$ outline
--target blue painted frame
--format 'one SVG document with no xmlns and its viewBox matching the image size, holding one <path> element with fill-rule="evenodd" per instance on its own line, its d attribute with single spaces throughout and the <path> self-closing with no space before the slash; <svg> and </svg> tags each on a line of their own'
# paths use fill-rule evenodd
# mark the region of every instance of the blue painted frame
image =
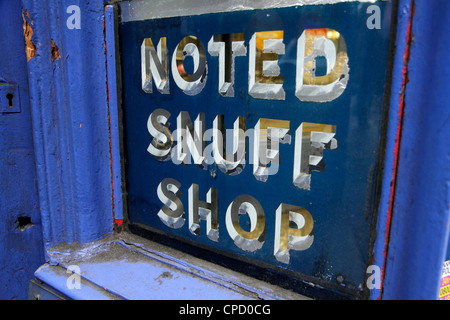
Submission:
<svg viewBox="0 0 450 320">
<path fill-rule="evenodd" d="M 376 263 L 383 261 L 384 254 L 385 273 L 381 295 L 382 299 L 436 299 L 438 295 L 442 267 L 446 256 L 450 227 L 449 194 L 450 169 L 448 157 L 450 150 L 448 121 L 450 116 L 450 112 L 447 101 L 449 89 L 447 80 L 450 70 L 448 66 L 438 64 L 448 53 L 450 49 L 449 27 L 447 23 L 450 13 L 450 4 L 445 1 L 432 1 L 410 0 L 400 1 L 396 58 L 394 68 L 390 118 L 383 195 L 380 208 L 380 218 L 377 234 L 380 239 L 375 250 L 378 256 Z M 389 217 L 387 194 L 392 180 L 395 188 L 392 216 Z M 398 173 L 394 181 L 390 176 L 396 164 Z M 397 134 L 397 125 L 401 125 L 401 135 Z M 398 155 L 398 163 L 394 163 L 396 151 Z M 404 108 L 395 108 L 404 102 Z M 382 253 L 379 245 L 385 246 Z M 395 145 L 395 139 L 399 139 L 399 144 Z M 385 221 L 389 228 L 383 227 Z"/>
<path fill-rule="evenodd" d="M 97 0 L 79 3 L 81 11 L 81 29 L 67 29 L 65 23 L 68 16 L 66 9 L 72 1 L 42 0 L 22 0 L 23 6 L 29 12 L 34 33 L 32 39 L 37 49 L 36 54 L 28 63 L 34 142 L 43 233 L 46 248 L 62 243 L 87 243 L 113 233 L 115 214 L 120 214 L 118 207 L 113 211 L 113 201 L 120 198 L 119 188 L 113 188 L 115 166 L 121 162 L 116 160 L 119 134 L 111 133 L 110 128 L 117 128 L 112 117 L 116 115 L 116 109 L 108 98 L 108 83 L 113 84 L 113 75 L 109 73 L 105 49 L 105 9 L 103 0 Z M 388 124 L 384 174 L 374 248 L 374 263 L 384 269 L 382 290 L 372 289 L 371 299 L 436 299 L 440 273 L 448 246 L 450 220 L 448 204 L 449 200 L 448 124 L 449 108 L 445 105 L 448 89 L 446 79 L 450 70 L 449 66 L 432 64 L 443 59 L 450 49 L 449 26 L 445 23 L 450 14 L 447 1 L 399 0 L 395 57 Z M 407 48 L 408 30 L 411 26 L 414 37 L 410 50 Z M 60 58 L 52 59 L 52 39 L 59 50 Z M 437 27 L 443 29 L 441 33 L 434 32 Z M 404 102 L 403 109 L 399 110 L 400 101 Z M 394 181 L 395 193 L 390 190 Z M 405 75 L 410 82 L 403 82 Z M 406 51 L 409 58 L 403 59 Z M 401 135 L 397 135 L 400 124 Z"/>
</svg>

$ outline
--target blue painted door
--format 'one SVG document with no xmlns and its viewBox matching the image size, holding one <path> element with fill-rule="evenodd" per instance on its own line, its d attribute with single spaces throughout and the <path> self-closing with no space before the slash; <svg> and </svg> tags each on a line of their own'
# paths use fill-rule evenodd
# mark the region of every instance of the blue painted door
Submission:
<svg viewBox="0 0 450 320">
<path fill-rule="evenodd" d="M 0 114 L 0 277 L 0 299 L 27 299 L 28 281 L 33 277 L 34 271 L 43 263 L 44 258 L 38 194 L 36 183 L 35 157 L 34 153 L 28 84 L 27 58 L 26 54 L 23 29 L 24 23 L 30 32 L 33 26 L 26 13 L 22 12 L 21 1 L 2 1 L 0 3 L 0 103 L 2 107 Z"/>
</svg>

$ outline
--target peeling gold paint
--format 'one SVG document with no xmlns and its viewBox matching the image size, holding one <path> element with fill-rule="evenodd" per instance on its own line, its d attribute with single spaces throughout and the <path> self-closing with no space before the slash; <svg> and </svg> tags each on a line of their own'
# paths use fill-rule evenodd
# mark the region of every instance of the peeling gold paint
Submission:
<svg viewBox="0 0 450 320">
<path fill-rule="evenodd" d="M 27 61 L 28 61 L 34 57 L 36 53 L 36 47 L 32 41 L 31 39 L 33 34 L 33 30 L 31 26 L 33 23 L 32 19 L 30 17 L 29 13 L 26 9 L 24 13 L 24 11 L 22 12 L 23 24 L 23 32 L 25 41 Z M 30 22 L 30 24 L 26 19 L 25 15 L 27 16 Z"/>
</svg>

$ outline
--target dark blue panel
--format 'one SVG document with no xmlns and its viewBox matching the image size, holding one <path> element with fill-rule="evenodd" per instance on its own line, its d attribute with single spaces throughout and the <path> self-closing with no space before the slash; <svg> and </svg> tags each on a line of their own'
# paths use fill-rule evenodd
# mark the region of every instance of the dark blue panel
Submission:
<svg viewBox="0 0 450 320">
<path fill-rule="evenodd" d="M 376 177 L 379 173 L 380 140 L 382 136 L 383 104 L 388 53 L 391 4 L 383 2 L 376 4 L 381 8 L 382 24 L 381 29 L 368 29 L 366 22 L 369 16 L 366 11 L 369 4 L 347 3 L 225 13 L 122 23 L 119 28 L 122 60 L 123 96 L 127 173 L 128 212 L 130 222 L 146 226 L 172 236 L 203 245 L 213 250 L 225 251 L 237 258 L 249 259 L 256 264 L 266 264 L 300 277 L 305 276 L 320 283 L 356 293 L 362 290 L 369 254 L 371 223 L 374 217 Z M 162 95 L 154 89 L 154 93 L 148 94 L 141 89 L 141 45 L 144 38 L 151 37 L 156 46 L 161 37 L 166 37 L 170 58 L 179 41 L 186 35 L 193 35 L 199 38 L 205 47 L 213 34 L 245 32 L 245 43 L 248 49 L 250 39 L 255 31 L 284 30 L 285 54 L 280 56 L 279 63 L 284 80 L 285 100 L 272 100 L 254 99 L 248 93 L 248 51 L 246 57 L 236 57 L 235 97 L 223 97 L 218 94 L 218 59 L 207 54 L 208 68 L 208 80 L 202 92 L 194 96 L 183 94 L 171 77 L 170 95 Z M 249 163 L 239 175 L 229 176 L 222 173 L 213 165 L 205 171 L 193 165 L 175 165 L 172 161 L 158 162 L 146 151 L 152 139 L 147 130 L 147 118 L 158 107 L 171 112 L 170 122 L 172 131 L 176 129 L 176 119 L 180 111 L 188 111 L 193 122 L 200 111 L 206 113 L 206 127 L 211 129 L 214 118 L 219 114 L 224 114 L 226 128 L 231 128 L 237 116 L 245 116 L 247 128 L 253 128 L 260 118 L 290 120 L 291 145 L 280 145 L 281 164 L 277 174 L 269 177 L 267 182 L 256 181 Z M 346 41 L 350 68 L 349 83 L 343 94 L 333 101 L 324 103 L 302 102 L 295 96 L 295 67 L 297 51 L 297 40 L 304 29 L 326 28 L 338 30 Z M 203 223 L 200 237 L 189 232 L 187 221 L 181 229 L 170 229 L 156 216 L 162 205 L 157 196 L 157 185 L 166 177 L 175 178 L 181 183 L 182 200 L 186 213 L 188 209 L 188 188 L 194 183 L 199 185 L 200 200 L 205 201 L 208 189 L 212 187 L 218 189 L 219 203 L 219 243 L 207 239 Z M 337 125 L 338 150 L 324 150 L 325 172 L 312 172 L 311 191 L 297 189 L 292 182 L 295 130 L 303 122 Z M 238 248 L 228 235 L 225 225 L 226 208 L 240 194 L 250 194 L 262 204 L 266 219 L 266 242 L 259 251 L 248 253 Z M 280 263 L 274 258 L 275 212 L 280 202 L 303 207 L 310 212 L 314 220 L 314 244 L 305 251 L 290 251 L 291 259 L 289 264 Z"/>
</svg>

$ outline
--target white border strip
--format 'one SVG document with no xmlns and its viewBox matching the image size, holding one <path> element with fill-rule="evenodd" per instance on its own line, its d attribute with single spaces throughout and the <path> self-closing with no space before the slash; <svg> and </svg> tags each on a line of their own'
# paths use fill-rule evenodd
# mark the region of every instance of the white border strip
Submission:
<svg viewBox="0 0 450 320">
<path fill-rule="evenodd" d="M 121 22 L 127 22 L 170 17 L 196 15 L 211 13 L 259 9 L 276 8 L 295 6 L 312 5 L 333 4 L 345 2 L 357 2 L 374 3 L 379 0 L 130 0 L 128 1 L 119 2 L 121 13 Z M 380 0 L 384 2 L 389 0 Z"/>
</svg>

